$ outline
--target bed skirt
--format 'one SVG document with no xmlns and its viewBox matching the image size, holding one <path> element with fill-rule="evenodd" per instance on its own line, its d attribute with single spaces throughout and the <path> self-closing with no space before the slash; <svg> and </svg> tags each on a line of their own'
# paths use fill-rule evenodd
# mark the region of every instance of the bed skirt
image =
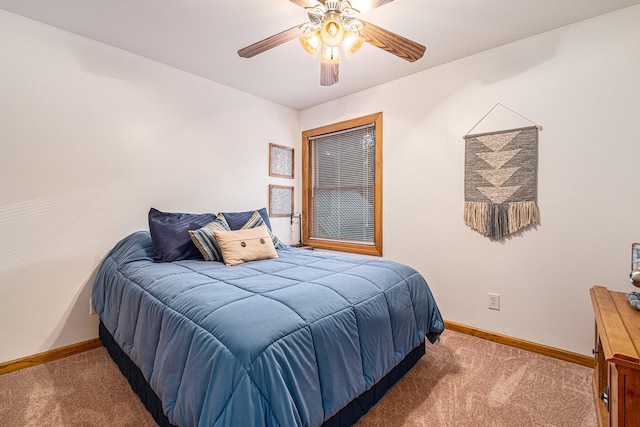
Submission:
<svg viewBox="0 0 640 427">
<path fill-rule="evenodd" d="M 424 341 L 415 348 L 386 375 L 381 380 L 348 404 L 332 417 L 322 424 L 323 427 L 346 427 L 351 426 L 383 397 L 387 390 L 391 388 L 395 383 L 415 365 L 425 353 L 425 345 Z M 169 422 L 163 411 L 160 399 L 147 382 L 140 370 L 122 350 L 100 320 L 99 331 L 99 337 L 113 360 L 127 379 L 132 389 L 140 398 L 143 403 L 160 427 L 176 427 Z"/>
</svg>

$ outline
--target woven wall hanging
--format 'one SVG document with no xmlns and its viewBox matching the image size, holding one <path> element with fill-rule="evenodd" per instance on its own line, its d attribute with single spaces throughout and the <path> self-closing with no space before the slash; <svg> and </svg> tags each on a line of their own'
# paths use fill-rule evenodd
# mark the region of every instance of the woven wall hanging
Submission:
<svg viewBox="0 0 640 427">
<path fill-rule="evenodd" d="M 465 188 L 464 223 L 492 240 L 502 240 L 524 229 L 538 224 L 537 184 L 538 132 L 540 127 L 536 126 L 465 136 Z"/>
</svg>

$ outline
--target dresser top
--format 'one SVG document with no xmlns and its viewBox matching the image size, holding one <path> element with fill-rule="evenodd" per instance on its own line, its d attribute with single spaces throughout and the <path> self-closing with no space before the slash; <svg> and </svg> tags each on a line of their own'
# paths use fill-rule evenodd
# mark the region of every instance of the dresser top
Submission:
<svg viewBox="0 0 640 427">
<path fill-rule="evenodd" d="M 635 310 L 627 301 L 626 294 L 622 292 L 610 291 L 606 288 L 601 286 L 594 286 L 590 291 L 597 326 L 606 360 L 618 364 L 628 365 L 637 369 L 640 365 L 640 311 Z"/>
</svg>

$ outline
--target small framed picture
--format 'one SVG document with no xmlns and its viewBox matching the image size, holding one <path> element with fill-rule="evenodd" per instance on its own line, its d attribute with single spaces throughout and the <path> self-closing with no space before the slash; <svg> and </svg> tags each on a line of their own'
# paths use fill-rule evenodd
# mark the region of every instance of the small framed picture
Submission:
<svg viewBox="0 0 640 427">
<path fill-rule="evenodd" d="M 270 143 L 269 145 L 270 149 L 269 166 L 269 175 L 271 176 L 289 178 L 294 178 L 294 149 L 289 147 L 282 146 Z"/>
<path fill-rule="evenodd" d="M 294 200 L 294 186 L 287 186 L 269 185 L 269 217 L 280 217 L 291 216 L 293 212 Z"/>
<path fill-rule="evenodd" d="M 640 271 L 640 243 L 633 243 L 632 246 L 631 270 L 632 271 Z"/>
</svg>

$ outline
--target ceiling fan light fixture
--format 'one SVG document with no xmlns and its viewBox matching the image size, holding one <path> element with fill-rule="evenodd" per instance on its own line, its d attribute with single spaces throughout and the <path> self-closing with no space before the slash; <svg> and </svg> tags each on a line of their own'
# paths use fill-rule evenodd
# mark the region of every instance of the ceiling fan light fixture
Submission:
<svg viewBox="0 0 640 427">
<path fill-rule="evenodd" d="M 340 51 L 341 47 L 347 59 L 352 56 L 364 45 L 365 40 L 359 33 L 364 24 L 356 19 L 360 12 L 352 7 L 348 0 L 326 0 L 311 8 L 306 8 L 309 18 L 309 22 L 302 26 L 303 35 L 300 39 L 301 46 L 309 55 L 316 57 L 321 48 L 321 62 L 335 64 L 340 63 Z"/>
</svg>

